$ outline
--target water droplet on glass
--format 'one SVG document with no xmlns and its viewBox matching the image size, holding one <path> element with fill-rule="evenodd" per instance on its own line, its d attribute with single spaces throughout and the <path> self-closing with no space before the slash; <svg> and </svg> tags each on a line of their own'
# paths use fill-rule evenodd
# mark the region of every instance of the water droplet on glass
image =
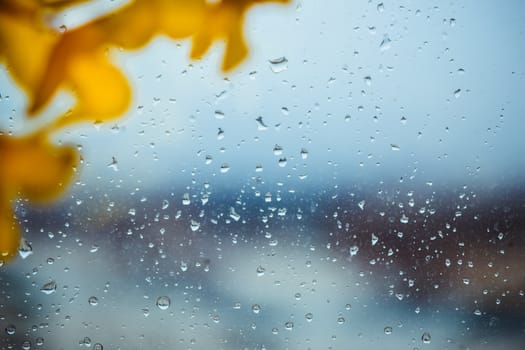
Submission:
<svg viewBox="0 0 525 350">
<path fill-rule="evenodd" d="M 31 342 L 28 340 L 27 340 L 23 342 L 22 345 L 22 349 L 25 350 L 30 350 L 31 348 Z"/>
<path fill-rule="evenodd" d="M 184 193 L 182 197 L 182 204 L 186 206 L 191 204 L 191 201 L 189 193 Z"/>
<path fill-rule="evenodd" d="M 56 282 L 52 280 L 52 281 L 49 282 L 43 285 L 40 290 L 45 294 L 49 295 L 55 292 L 57 288 L 57 286 Z"/>
<path fill-rule="evenodd" d="M 276 144 L 273 149 L 273 152 L 275 156 L 277 156 L 282 155 L 283 151 L 283 149 L 280 145 Z"/>
<path fill-rule="evenodd" d="M 269 60 L 271 70 L 275 73 L 279 73 L 286 70 L 288 67 L 288 61 L 286 57 L 283 56 L 278 58 L 272 59 Z"/>
<path fill-rule="evenodd" d="M 474 315 L 479 316 L 483 315 L 482 314 L 481 310 L 477 309 L 474 311 Z"/>
<path fill-rule="evenodd" d="M 222 128 L 218 128 L 217 136 L 217 140 L 221 140 L 224 139 L 225 133 L 223 129 Z"/>
<path fill-rule="evenodd" d="M 283 157 L 284 158 L 280 158 L 278 162 L 279 167 L 285 167 L 287 164 L 287 158 Z"/>
<path fill-rule="evenodd" d="M 157 299 L 156 304 L 156 306 L 161 310 L 166 310 L 170 307 L 171 303 L 171 301 L 169 297 L 167 296 L 161 296 Z"/>
<path fill-rule="evenodd" d="M 83 339 L 79 341 L 79 344 L 80 346 L 91 347 L 91 339 L 88 337 L 84 337 Z"/>
<path fill-rule="evenodd" d="M 379 46 L 381 51 L 385 51 L 390 49 L 391 45 L 391 40 L 388 35 L 389 34 L 385 34 Z"/>
<path fill-rule="evenodd" d="M 384 328 L 384 332 L 387 336 L 388 335 L 392 334 L 392 327 L 388 326 Z"/>
<path fill-rule="evenodd" d="M 382 13 L 384 10 L 384 5 L 382 2 L 378 4 L 377 7 L 378 12 Z"/>
<path fill-rule="evenodd" d="M 107 166 L 115 171 L 118 171 L 118 162 L 116 158 L 114 157 L 112 157 L 112 160 Z"/>
<path fill-rule="evenodd" d="M 5 330 L 6 334 L 10 335 L 14 335 L 16 332 L 16 328 L 13 324 L 9 324 L 11 325 L 6 326 Z"/>
<path fill-rule="evenodd" d="M 44 345 L 44 338 L 40 337 L 38 337 L 37 339 L 36 337 L 35 344 L 38 346 L 40 346 Z"/>
<path fill-rule="evenodd" d="M 337 318 L 337 323 L 340 324 L 344 324 L 345 322 L 345 318 L 341 316 Z"/>
<path fill-rule="evenodd" d="M 421 339 L 423 343 L 428 344 L 431 342 L 431 337 L 430 333 L 426 332 L 425 331 L 422 335 Z"/>
<path fill-rule="evenodd" d="M 456 89 L 454 92 L 454 96 L 455 98 L 459 98 L 461 95 L 461 89 Z"/>
<path fill-rule="evenodd" d="M 214 113 L 215 118 L 220 119 L 224 119 L 225 115 L 222 111 L 216 110 Z"/>
<path fill-rule="evenodd" d="M 223 173 L 227 173 L 230 169 L 229 165 L 226 163 L 222 163 L 224 164 L 221 164 L 220 168 L 220 172 Z"/>
<path fill-rule="evenodd" d="M 305 314 L 305 317 L 308 322 L 311 322 L 313 319 L 313 315 L 312 313 L 309 313 Z"/>
<path fill-rule="evenodd" d="M 263 266 L 259 265 L 256 270 L 258 276 L 263 276 L 265 272 L 265 268 Z"/>
<path fill-rule="evenodd" d="M 261 308 L 259 304 L 255 304 L 253 305 L 252 306 L 252 312 L 256 314 L 260 314 L 259 313 L 261 310 Z"/>
<path fill-rule="evenodd" d="M 190 223 L 190 228 L 193 232 L 197 231 L 200 227 L 200 223 L 192 219 Z"/>
<path fill-rule="evenodd" d="M 104 349 L 102 344 L 100 343 L 96 343 L 95 345 L 94 343 L 93 350 L 102 350 Z"/>
<path fill-rule="evenodd" d="M 359 251 L 359 247 L 355 245 L 353 247 L 352 245 L 349 249 L 350 256 L 354 256 L 357 255 L 358 251 Z"/>
<path fill-rule="evenodd" d="M 31 255 L 33 252 L 32 247 L 26 239 L 22 238 L 20 241 L 19 251 L 19 255 L 20 255 L 22 259 L 24 259 Z"/>
<path fill-rule="evenodd" d="M 371 76 L 365 76 L 364 79 L 364 81 L 367 86 L 371 86 L 372 82 L 372 80 Z"/>
<path fill-rule="evenodd" d="M 169 206 L 169 201 L 167 200 L 163 200 L 162 203 L 162 208 L 161 206 L 162 210 L 163 210 L 167 209 Z"/>
<path fill-rule="evenodd" d="M 267 126 L 264 122 L 262 116 L 260 116 L 256 118 L 257 126 L 258 126 L 258 130 L 261 131 L 267 130 L 268 127 Z"/>
<path fill-rule="evenodd" d="M 371 242 L 374 247 L 375 243 L 376 245 L 378 241 L 378 236 L 376 236 L 373 232 L 371 235 Z"/>
<path fill-rule="evenodd" d="M 285 323 L 285 329 L 290 331 L 292 330 L 294 326 L 293 322 L 289 321 Z"/>
<path fill-rule="evenodd" d="M 358 207 L 362 210 L 364 210 L 365 204 L 365 200 L 360 200 L 362 201 L 358 202 Z"/>
<path fill-rule="evenodd" d="M 88 299 L 88 303 L 92 306 L 97 306 L 98 304 L 98 298 L 94 296 L 92 296 Z"/>
<path fill-rule="evenodd" d="M 400 147 L 398 145 L 394 144 L 390 144 L 392 152 L 393 151 L 399 151 L 400 149 Z"/>
<path fill-rule="evenodd" d="M 230 218 L 231 218 L 235 221 L 239 221 L 241 217 L 235 210 L 233 207 L 230 207 L 230 211 L 229 214 Z"/>
<path fill-rule="evenodd" d="M 308 151 L 304 148 L 302 148 L 300 154 L 301 154 L 301 158 L 304 160 L 308 158 Z"/>
</svg>

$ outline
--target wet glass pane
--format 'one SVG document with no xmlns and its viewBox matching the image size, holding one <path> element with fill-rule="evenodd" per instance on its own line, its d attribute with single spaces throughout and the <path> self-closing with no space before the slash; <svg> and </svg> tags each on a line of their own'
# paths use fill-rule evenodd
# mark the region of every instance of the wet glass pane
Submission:
<svg viewBox="0 0 525 350">
<path fill-rule="evenodd" d="M 249 54 L 228 68 L 224 38 L 236 42 L 218 29 L 236 22 L 235 11 L 214 13 L 202 22 L 219 40 L 199 59 L 192 59 L 198 40 L 183 31 L 193 26 L 195 1 L 74 2 L 73 7 L 62 7 L 58 1 L 27 1 L 27 5 L 0 4 L 0 113 L 0 208 L 7 223 L 15 216 L 22 238 L 15 258 L 2 260 L 0 271 L 0 349 L 23 349 L 524 349 L 525 340 L 525 204 L 524 111 L 525 3 L 518 1 L 294 1 L 286 4 L 262 3 L 247 10 L 241 24 Z M 1 142 L 52 125 L 57 114 L 67 116 L 48 140 L 55 148 L 70 144 L 80 157 L 72 172 L 72 180 L 48 180 L 63 192 L 42 204 L 37 201 L 56 157 L 17 162 L 31 153 L 14 153 Z M 44 25 L 71 40 L 50 64 L 44 84 L 33 83 L 31 73 L 47 39 L 35 40 L 24 28 L 35 18 L 20 16 L 19 5 L 45 17 Z M 124 21 L 74 36 L 78 29 L 112 11 Z M 106 120 L 103 108 L 120 108 L 120 76 L 129 82 L 130 104 Z M 99 55 L 91 55 L 99 37 L 111 32 L 119 39 Z M 135 17 L 118 12 L 130 3 L 144 5 Z M 237 6 L 248 1 L 202 1 L 208 6 Z M 17 166 L 34 188 L 22 188 Z M 150 26 L 156 31 L 148 41 L 137 45 Z M 6 225 L 0 239 L 6 242 L 14 235 Z M 45 92 L 54 81 L 60 88 L 48 97 Z M 78 107 L 81 97 L 96 99 Z M 180 11 L 170 15 L 168 2 Z M 33 116 L 30 105 L 42 108 Z"/>
</svg>

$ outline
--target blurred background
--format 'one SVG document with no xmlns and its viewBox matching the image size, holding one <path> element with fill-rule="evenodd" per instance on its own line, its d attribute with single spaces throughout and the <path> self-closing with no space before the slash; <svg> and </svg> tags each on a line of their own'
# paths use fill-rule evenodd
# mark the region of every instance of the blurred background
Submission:
<svg viewBox="0 0 525 350">
<path fill-rule="evenodd" d="M 251 57 L 230 75 L 219 72 L 222 50 L 219 45 L 201 61 L 188 60 L 189 43 L 158 38 L 140 52 L 111 52 L 134 86 L 134 102 L 126 117 L 108 125 L 75 127 L 60 134 L 56 140 L 81 146 L 84 160 L 75 184 L 61 201 L 47 207 L 36 207 L 20 199 L 15 208 L 24 230 L 25 242 L 16 261 L 0 268 L 0 348 L 5 349 L 456 349 L 523 349 L 525 345 L 525 209 L 524 104 L 525 70 L 524 3 L 520 1 L 330 1 L 303 0 L 284 6 L 264 5 L 250 11 L 245 25 Z M 0 73 L 0 128 L 16 132 L 24 130 L 25 97 L 3 69 Z M 60 20 L 69 27 L 113 3 L 104 1 L 63 14 Z M 47 113 L 66 109 L 72 99 L 65 94 L 56 99 Z"/>
</svg>

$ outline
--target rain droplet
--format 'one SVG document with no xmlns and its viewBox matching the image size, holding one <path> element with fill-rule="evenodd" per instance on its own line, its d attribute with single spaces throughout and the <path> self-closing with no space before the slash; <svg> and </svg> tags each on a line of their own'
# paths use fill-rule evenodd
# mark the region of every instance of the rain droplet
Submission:
<svg viewBox="0 0 525 350">
<path fill-rule="evenodd" d="M 423 343 L 428 344 L 431 342 L 431 337 L 430 333 L 426 332 L 423 333 L 421 338 Z"/>
<path fill-rule="evenodd" d="M 381 51 L 386 51 L 390 49 L 391 47 L 391 40 L 388 35 L 389 34 L 385 34 L 379 46 Z"/>
<path fill-rule="evenodd" d="M 388 326 L 384 328 L 384 332 L 387 336 L 388 335 L 392 334 L 392 327 Z"/>
<path fill-rule="evenodd" d="M 313 315 L 312 313 L 309 313 L 305 314 L 305 317 L 308 322 L 311 322 L 313 319 Z"/>
<path fill-rule="evenodd" d="M 285 329 L 290 331 L 292 330 L 294 326 L 293 322 L 289 321 L 285 323 Z"/>
<path fill-rule="evenodd" d="M 302 148 L 300 154 L 301 154 L 301 158 L 304 160 L 308 158 L 308 151 L 304 148 Z"/>
<path fill-rule="evenodd" d="M 392 152 L 393 151 L 399 151 L 400 149 L 400 147 L 398 145 L 394 144 L 390 144 Z"/>
<path fill-rule="evenodd" d="M 31 348 L 31 342 L 28 340 L 27 340 L 23 342 L 22 345 L 22 349 L 25 350 L 30 350 Z"/>
<path fill-rule="evenodd" d="M 275 73 L 279 73 L 286 70 L 288 67 L 288 61 L 286 57 L 283 56 L 278 58 L 272 59 L 269 60 L 271 70 Z"/>
<path fill-rule="evenodd" d="M 261 308 L 259 304 L 255 304 L 253 305 L 252 306 L 252 312 L 256 314 L 260 314 L 259 313 L 261 310 Z"/>
<path fill-rule="evenodd" d="M 10 335 L 14 335 L 16 332 L 16 328 L 13 324 L 9 324 L 11 325 L 6 326 L 5 330 L 6 334 Z"/>
<path fill-rule="evenodd" d="M 378 12 L 382 13 L 384 10 L 384 5 L 382 2 L 378 4 L 377 7 Z"/>
<path fill-rule="evenodd" d="M 182 197 L 182 204 L 186 206 L 191 204 L 190 196 L 189 193 L 184 193 Z"/>
<path fill-rule="evenodd" d="M 454 92 L 454 96 L 455 98 L 459 98 L 461 96 L 461 92 L 462 90 L 458 88 L 458 90 L 457 88 Z"/>
<path fill-rule="evenodd" d="M 259 265 L 256 270 L 258 276 L 263 276 L 265 272 L 266 269 L 263 266 Z"/>
<path fill-rule="evenodd" d="M 371 235 L 371 242 L 374 247 L 375 243 L 376 245 L 378 241 L 378 236 L 376 236 L 373 232 Z"/>
<path fill-rule="evenodd" d="M 80 346 L 91 347 L 91 339 L 88 337 L 84 337 L 83 339 L 79 341 L 79 344 Z"/>
<path fill-rule="evenodd" d="M 223 129 L 222 128 L 218 128 L 217 139 L 217 140 L 221 140 L 224 139 L 225 134 Z"/>
<path fill-rule="evenodd" d="M 239 221 L 241 217 L 235 210 L 233 207 L 230 207 L 230 211 L 229 216 L 235 221 Z"/>
<path fill-rule="evenodd" d="M 164 210 L 168 208 L 169 206 L 169 201 L 167 200 L 163 200 L 162 203 L 162 209 Z"/>
<path fill-rule="evenodd" d="M 339 318 L 338 316 L 337 323 L 340 324 L 344 324 L 345 322 L 345 318 L 341 316 Z"/>
<path fill-rule="evenodd" d="M 372 80 L 371 76 L 365 76 L 364 79 L 364 81 L 367 86 L 371 86 L 372 82 Z"/>
<path fill-rule="evenodd" d="M 355 245 L 353 247 L 352 245 L 349 249 L 350 256 L 354 256 L 357 255 L 358 251 L 359 251 L 359 247 Z"/>
<path fill-rule="evenodd" d="M 156 304 L 156 306 L 161 310 L 166 310 L 170 307 L 171 303 L 171 301 L 169 297 L 167 296 L 161 296 L 157 299 Z"/>
<path fill-rule="evenodd" d="M 361 200 L 358 204 L 358 207 L 362 210 L 364 210 L 365 204 L 365 200 Z"/>
<path fill-rule="evenodd" d="M 220 168 L 220 172 L 223 173 L 227 173 L 230 169 L 229 165 L 226 163 L 222 163 L 224 164 L 221 164 Z"/>
<path fill-rule="evenodd" d="M 220 119 L 224 119 L 225 115 L 222 111 L 216 110 L 214 113 L 215 118 Z"/>
<path fill-rule="evenodd" d="M 287 158 L 285 157 L 281 158 L 280 158 L 278 162 L 279 167 L 285 167 L 287 164 Z"/>
<path fill-rule="evenodd" d="M 258 129 L 260 131 L 268 130 L 266 129 L 268 128 L 267 126 L 263 121 L 263 120 L 262 116 L 260 116 L 256 118 Z"/>
<path fill-rule="evenodd" d="M 98 301 L 97 297 L 93 296 L 92 296 L 88 299 L 88 303 L 92 306 L 96 306 L 98 305 Z"/>
<path fill-rule="evenodd" d="M 102 344 L 100 343 L 96 343 L 95 345 L 94 343 L 93 350 L 102 350 L 104 349 Z"/>
<path fill-rule="evenodd" d="M 55 281 L 53 280 L 43 285 L 40 290 L 45 294 L 49 295 L 55 292 L 57 288 L 57 285 Z"/>
<path fill-rule="evenodd" d="M 26 259 L 29 256 L 33 254 L 32 246 L 30 244 L 26 239 L 22 238 L 20 241 L 19 251 L 19 255 L 20 255 L 22 259 Z"/>
<path fill-rule="evenodd" d="M 276 144 L 273 149 L 273 152 L 275 156 L 277 156 L 282 155 L 283 151 L 283 149 L 280 145 Z"/>
<path fill-rule="evenodd" d="M 190 228 L 193 232 L 197 231 L 200 227 L 200 223 L 192 219 L 190 223 Z"/>
<path fill-rule="evenodd" d="M 116 158 L 114 157 L 112 157 L 112 160 L 107 166 L 115 171 L 118 171 L 118 162 Z"/>
</svg>

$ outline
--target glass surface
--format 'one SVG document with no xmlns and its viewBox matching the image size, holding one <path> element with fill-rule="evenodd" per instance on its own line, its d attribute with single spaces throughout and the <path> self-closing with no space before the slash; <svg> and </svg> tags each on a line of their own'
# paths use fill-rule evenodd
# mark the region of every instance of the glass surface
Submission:
<svg viewBox="0 0 525 350">
<path fill-rule="evenodd" d="M 58 134 L 55 141 L 80 146 L 83 157 L 73 184 L 61 199 L 43 207 L 19 198 L 14 205 L 25 242 L 18 257 L 0 268 L 0 349 L 19 349 L 523 349 L 525 345 L 525 159 L 524 155 L 525 65 L 525 1 L 432 1 L 304 0 L 285 5 L 264 5 L 249 11 L 244 29 L 250 48 L 249 57 L 229 73 L 219 71 L 224 47 L 218 44 L 201 60 L 189 60 L 190 43 L 158 37 L 140 51 L 110 51 L 110 55 L 133 85 L 133 101 L 125 117 L 100 125 L 77 125 Z M 0 128 L 17 132 L 25 126 L 18 115 L 24 111 L 27 99 L 4 67 L 0 75 Z M 97 14 L 96 9 L 75 10 L 58 19 L 73 27 Z M 62 92 L 48 110 L 64 110 L 71 102 L 71 95 Z"/>
</svg>

